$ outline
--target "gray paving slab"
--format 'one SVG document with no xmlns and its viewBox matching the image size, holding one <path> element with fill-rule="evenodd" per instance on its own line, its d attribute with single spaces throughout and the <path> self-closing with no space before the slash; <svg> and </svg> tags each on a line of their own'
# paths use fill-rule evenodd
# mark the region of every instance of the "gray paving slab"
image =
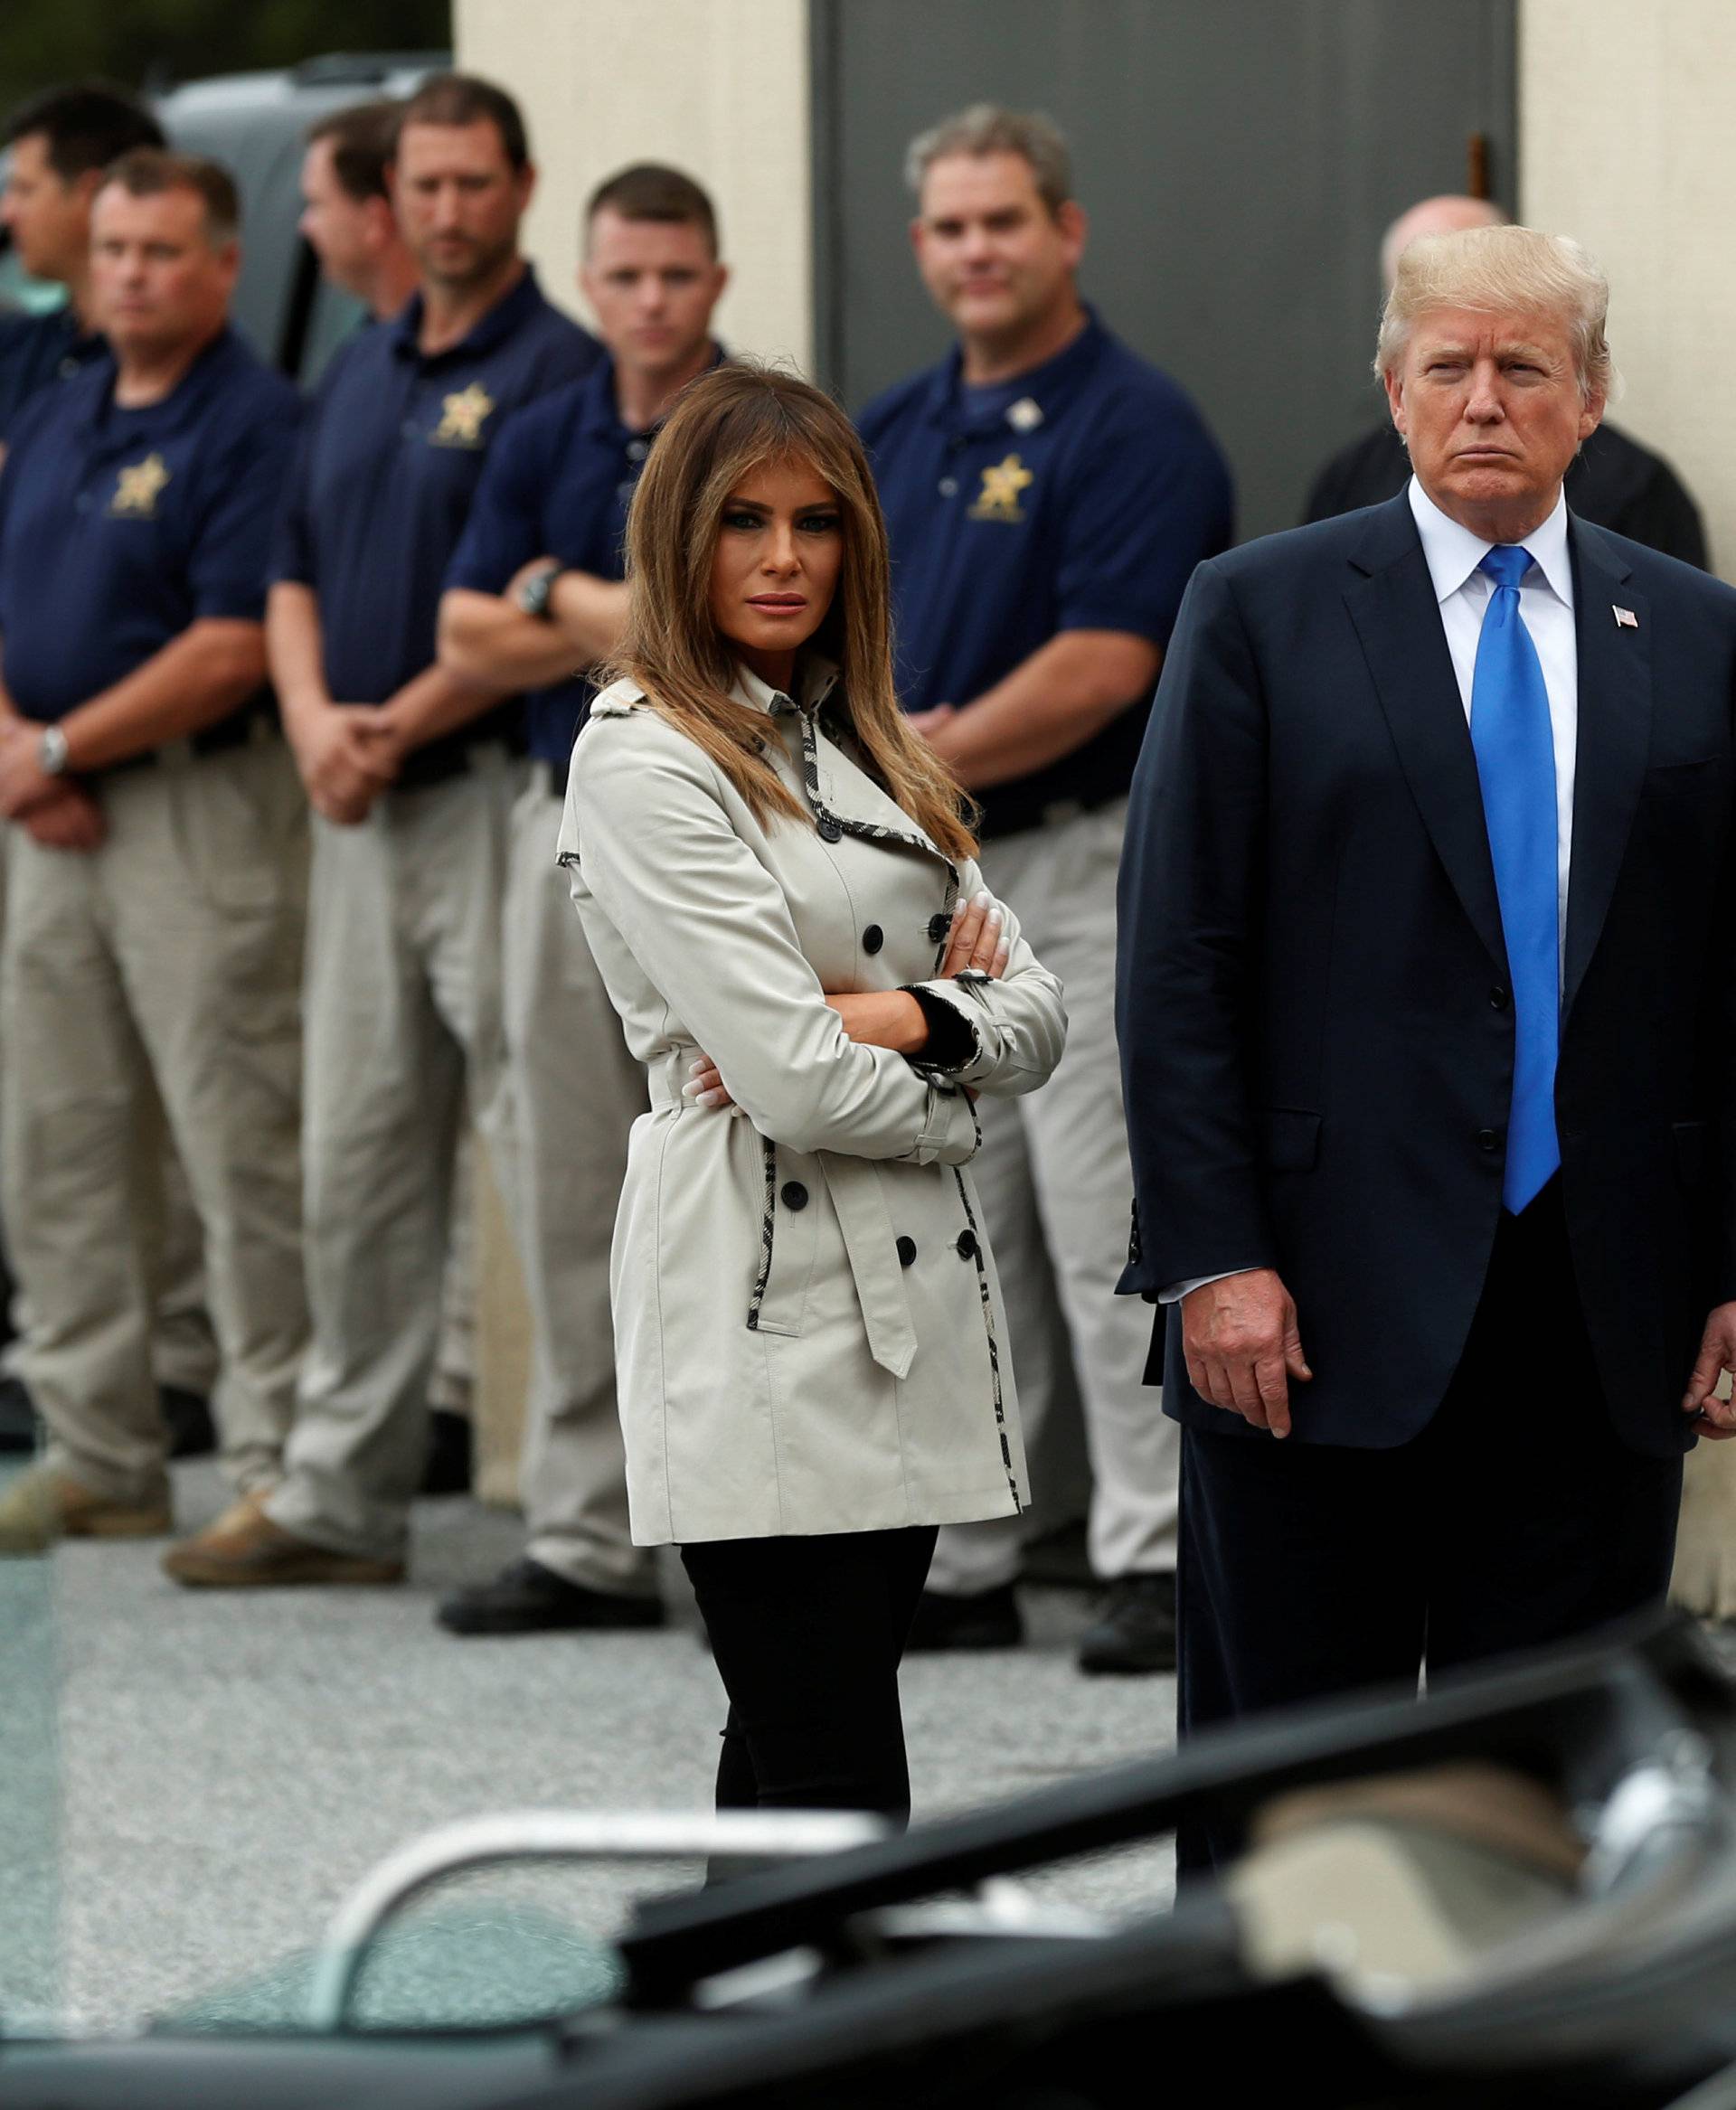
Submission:
<svg viewBox="0 0 1736 2110">
<path fill-rule="evenodd" d="M 159 1545 L 70 1545 L 43 1563 L 0 1563 L 0 1648 L 7 1651 L 0 1751 L 33 1785 L 11 1830 L 37 1841 L 28 1908 L 0 1939 L 0 2017 L 48 2003 L 71 2026 L 112 2030 L 193 2005 L 212 2019 L 272 2021 L 301 1999 L 307 1951 L 351 1886 L 391 1850 L 440 1822 L 508 1808 L 701 1810 L 708 1806 L 722 1703 L 714 1667 L 687 1625 L 656 1634 L 459 1642 L 436 1628 L 431 1613 L 445 1590 L 490 1573 L 520 1547 L 515 1520 L 451 1499 L 419 1505 L 411 1583 L 400 1589 L 212 1594 L 181 1591 L 158 1573 Z M 1089 1610 L 1076 1592 L 1032 1592 L 1032 1644 L 995 1655 L 911 1659 L 902 1680 L 918 1816 L 986 1803 L 1165 1747 L 1172 1737 L 1173 1681 L 1083 1679 L 1071 1648 Z M 594 1969 L 592 1938 L 618 1926 L 636 1894 L 693 1879 L 695 1870 L 596 1867 L 439 1898 L 395 1945 L 377 1997 L 394 2011 L 458 2011 L 486 1978 L 490 1939 L 516 1942 L 525 1985 Z M 1172 1889 L 1168 1848 L 1078 1862 L 1043 1876 L 1043 1893 L 1114 1914 L 1164 1903 Z M 208 1466 L 176 1469 L 180 1516 L 192 1526 L 222 1505 Z"/>
</svg>

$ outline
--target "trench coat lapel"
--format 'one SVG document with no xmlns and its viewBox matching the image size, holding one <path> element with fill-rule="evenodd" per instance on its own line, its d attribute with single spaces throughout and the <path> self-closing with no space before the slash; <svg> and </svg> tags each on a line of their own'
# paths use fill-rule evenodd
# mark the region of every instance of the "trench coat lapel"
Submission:
<svg viewBox="0 0 1736 2110">
<path fill-rule="evenodd" d="M 1578 682 L 1578 733 L 1563 975 L 1562 1022 L 1566 1021 L 1600 936 L 1629 837 L 1649 750 L 1653 695 L 1650 603 L 1629 584 L 1630 569 L 1613 540 L 1585 522 L 1570 517 L 1570 542 L 1574 579 Z M 1617 605 L 1637 618 L 1635 626 L 1618 625 L 1613 614 Z"/>
<path fill-rule="evenodd" d="M 1460 903 L 1496 966 L 1505 972 L 1506 955 L 1475 754 L 1431 578 L 1407 497 L 1402 495 L 1372 512 L 1366 532 L 1351 558 L 1353 578 L 1344 595 L 1412 796 Z"/>
</svg>

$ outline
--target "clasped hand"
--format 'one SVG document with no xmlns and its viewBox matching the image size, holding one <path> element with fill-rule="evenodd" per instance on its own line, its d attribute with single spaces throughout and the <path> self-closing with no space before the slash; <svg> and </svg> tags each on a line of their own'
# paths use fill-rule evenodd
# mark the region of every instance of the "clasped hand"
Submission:
<svg viewBox="0 0 1736 2110">
<path fill-rule="evenodd" d="M 855 1043 L 915 1053 L 927 1031 L 915 999 L 904 991 L 826 993 L 826 1002 L 838 1013 L 845 1035 Z M 1003 910 L 986 890 L 955 904 L 948 947 L 938 979 L 952 978 L 967 970 L 1002 977 L 1011 955 Z M 696 1106 L 715 1109 L 728 1108 L 735 1103 L 714 1061 L 703 1051 L 690 1066 L 690 1081 L 684 1091 Z"/>
<path fill-rule="evenodd" d="M 334 703 L 321 707 L 293 735 L 297 761 L 312 806 L 326 820 L 341 825 L 355 825 L 365 820 L 376 798 L 394 782 L 410 744 L 392 706 Z"/>
<path fill-rule="evenodd" d="M 107 833 L 103 813 L 94 796 L 75 778 L 47 774 L 40 765 L 43 725 L 13 716 L 0 729 L 0 815 L 21 825 L 41 846 L 83 852 L 99 848 Z"/>
</svg>

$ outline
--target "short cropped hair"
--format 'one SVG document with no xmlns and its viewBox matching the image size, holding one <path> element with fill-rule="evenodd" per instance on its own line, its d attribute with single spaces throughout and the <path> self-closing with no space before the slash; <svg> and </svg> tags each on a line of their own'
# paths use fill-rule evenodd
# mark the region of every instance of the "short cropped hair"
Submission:
<svg viewBox="0 0 1736 2110">
<path fill-rule="evenodd" d="M 94 80 L 39 91 L 11 110 L 0 129 L 0 144 L 11 146 L 26 137 L 40 135 L 44 138 L 47 162 L 64 184 L 83 174 L 103 169 L 120 155 L 137 147 L 165 146 L 165 135 L 154 116 L 135 97 L 104 81 Z"/>
<path fill-rule="evenodd" d="M 308 146 L 327 141 L 332 148 L 332 169 L 338 184 L 351 200 L 361 204 L 373 198 L 388 199 L 387 170 L 393 157 L 402 104 L 396 99 L 383 99 L 354 105 L 328 113 L 309 127 L 305 137 Z"/>
<path fill-rule="evenodd" d="M 716 212 L 709 194 L 697 182 L 679 170 L 661 164 L 645 163 L 630 165 L 602 182 L 592 193 L 585 208 L 584 223 L 587 231 L 599 212 L 607 208 L 628 221 L 688 225 L 699 227 L 714 259 L 720 250 Z"/>
<path fill-rule="evenodd" d="M 939 159 L 959 155 L 981 156 L 1010 152 L 1023 157 L 1031 168 L 1038 193 L 1052 216 L 1074 196 L 1071 155 L 1064 137 L 1053 121 L 1044 114 L 1017 112 L 983 101 L 947 118 L 917 137 L 908 149 L 905 165 L 906 184 L 919 197 L 929 168 Z"/>
<path fill-rule="evenodd" d="M 1617 379 L 1606 335 L 1609 288 L 1606 276 L 1579 243 L 1524 226 L 1498 225 L 1418 239 L 1401 252 L 1381 321 L 1374 370 L 1382 380 L 1399 367 L 1417 321 L 1428 311 L 1451 307 L 1484 312 L 1547 313 L 1556 316 L 1568 326 L 1580 393 L 1609 398 Z"/>
<path fill-rule="evenodd" d="M 194 193 L 203 202 L 206 238 L 216 248 L 236 238 L 241 229 L 241 203 L 235 181 L 223 165 L 203 156 L 145 146 L 124 155 L 108 168 L 102 188 L 116 185 L 133 197 L 149 197 L 182 189 Z"/>
<path fill-rule="evenodd" d="M 529 148 L 526 130 L 519 106 L 505 90 L 480 77 L 450 71 L 429 78 L 401 107 L 398 131 L 413 123 L 461 127 L 480 122 L 492 122 L 499 137 L 507 161 L 516 174 L 529 165 Z"/>
</svg>

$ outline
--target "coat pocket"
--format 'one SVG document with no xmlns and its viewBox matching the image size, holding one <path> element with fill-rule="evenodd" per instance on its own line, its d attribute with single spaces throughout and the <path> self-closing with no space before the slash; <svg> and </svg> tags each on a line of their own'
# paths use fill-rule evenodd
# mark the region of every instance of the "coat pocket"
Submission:
<svg viewBox="0 0 1736 2110">
<path fill-rule="evenodd" d="M 1316 1160 L 1322 1116 L 1310 1110 L 1287 1107 L 1265 1108 L 1260 1116 L 1260 1137 L 1262 1163 L 1272 1171 L 1300 1172 L 1313 1169 Z"/>
<path fill-rule="evenodd" d="M 799 1335 L 818 1242 L 819 1217 L 830 1205 L 819 1163 L 809 1154 L 786 1151 L 762 1135 L 763 1192 L 760 1258 L 745 1323 L 751 1330 L 789 1336 Z"/>
</svg>

